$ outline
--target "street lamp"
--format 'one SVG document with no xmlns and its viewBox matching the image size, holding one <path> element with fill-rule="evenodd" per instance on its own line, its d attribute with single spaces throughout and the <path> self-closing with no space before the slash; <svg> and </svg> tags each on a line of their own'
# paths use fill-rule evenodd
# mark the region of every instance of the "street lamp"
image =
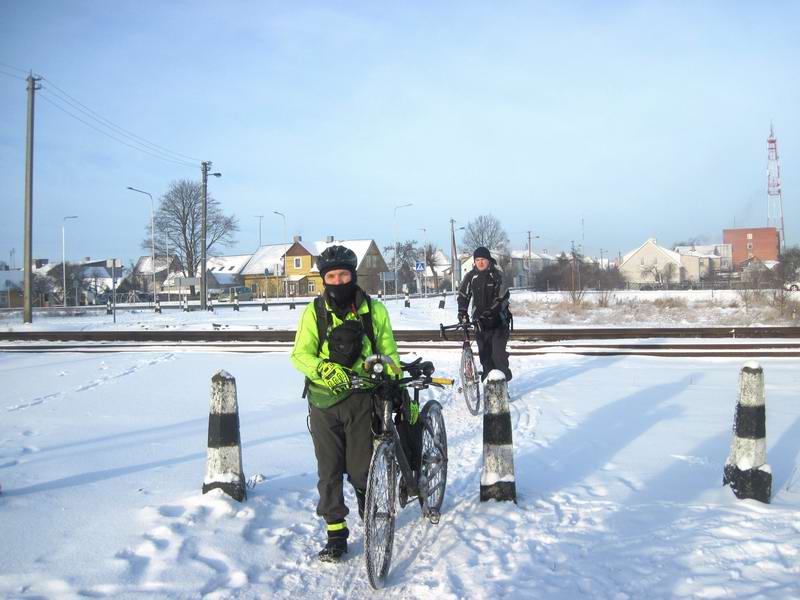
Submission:
<svg viewBox="0 0 800 600">
<path fill-rule="evenodd" d="M 277 211 L 273 211 L 273 214 L 280 215 L 283 219 L 283 242 L 288 242 L 288 240 L 286 236 L 286 216 L 282 213 Z"/>
<path fill-rule="evenodd" d="M 427 228 L 419 228 L 423 233 L 423 266 L 424 266 L 422 278 L 422 291 L 423 297 L 426 297 L 426 291 L 427 286 L 426 282 L 427 274 L 428 261 L 427 252 Z"/>
<path fill-rule="evenodd" d="M 218 178 L 222 176 L 220 172 L 210 173 L 211 161 L 201 161 L 202 184 L 201 207 L 201 276 L 200 280 L 201 286 L 201 295 L 200 302 L 201 310 L 207 310 L 207 276 L 206 272 L 207 266 L 207 259 L 206 255 L 207 243 L 207 179 L 209 174 Z"/>
<path fill-rule="evenodd" d="M 259 219 L 259 248 L 261 247 L 262 243 L 262 221 L 264 217 L 264 215 L 254 215 L 254 217 Z"/>
<path fill-rule="evenodd" d="M 155 302 L 156 284 L 156 276 L 155 257 L 154 242 L 155 238 L 154 227 L 154 204 L 152 195 L 148 192 L 129 186 L 126 189 L 136 192 L 147 195 L 149 196 L 151 203 L 151 265 L 153 276 L 152 293 L 153 291 L 153 302 Z"/>
<path fill-rule="evenodd" d="M 408 203 L 394 207 L 394 218 L 393 222 L 394 226 L 395 242 L 394 269 L 394 275 L 395 293 L 396 299 L 399 299 L 398 280 L 398 249 L 399 251 L 397 236 L 397 211 L 402 208 L 410 207 L 414 203 Z"/>
<path fill-rule="evenodd" d="M 63 307 L 66 308 L 67 304 L 66 276 L 65 248 L 65 224 L 66 220 L 71 219 L 77 219 L 79 216 L 64 216 L 62 222 L 62 264 L 63 286 Z"/>
</svg>

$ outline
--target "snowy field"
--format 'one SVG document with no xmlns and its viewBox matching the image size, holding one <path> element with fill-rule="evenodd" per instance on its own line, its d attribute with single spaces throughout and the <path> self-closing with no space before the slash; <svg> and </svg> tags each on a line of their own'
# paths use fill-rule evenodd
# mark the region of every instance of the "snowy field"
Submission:
<svg viewBox="0 0 800 600">
<path fill-rule="evenodd" d="M 353 517 L 349 560 L 341 565 L 321 565 L 313 558 L 325 535 L 314 510 L 317 495 L 312 443 L 306 428 L 306 407 L 299 394 L 303 379 L 289 367 L 288 354 L 155 353 L 143 354 L 0 354 L 0 485 L 0 595 L 4 598 L 347 598 L 376 596 L 367 585 L 363 557 L 363 527 Z M 478 498 L 482 443 L 481 426 L 452 391 L 431 394 L 443 403 L 450 444 L 449 478 L 441 523 L 437 527 L 423 522 L 414 504 L 400 512 L 393 565 L 384 596 L 413 598 L 781 598 L 800 598 L 800 403 L 800 371 L 796 360 L 766 358 L 768 458 L 774 472 L 772 505 L 737 500 L 720 482 L 729 447 L 740 360 L 558 356 L 511 358 L 515 376 L 510 387 L 519 504 L 479 503 Z M 245 473 L 254 485 L 241 505 L 216 492 L 202 496 L 210 378 L 221 367 L 238 378 Z M 458 353 L 438 350 L 427 353 L 445 375 L 455 375 Z"/>
<path fill-rule="evenodd" d="M 716 291 L 615 291 L 608 308 L 597 307 L 598 293 L 587 292 L 584 306 L 576 307 L 567 301 L 567 295 L 561 292 L 539 293 L 516 291 L 512 293 L 511 304 L 516 328 L 581 327 L 655 327 L 789 325 L 800 325 L 800 306 L 795 307 L 795 302 L 800 299 L 800 292 L 788 293 L 783 317 L 770 303 L 769 295 L 765 294 L 761 299 L 763 303 L 745 308 L 738 293 L 730 290 Z M 33 324 L 22 324 L 22 313 L 0 311 L 0 331 L 181 329 L 186 330 L 211 329 L 214 322 L 230 329 L 250 330 L 265 329 L 294 329 L 304 305 L 297 305 L 297 310 L 290 310 L 288 306 L 275 306 L 265 313 L 258 305 L 244 306 L 236 313 L 230 306 L 217 306 L 214 313 L 183 312 L 176 308 L 165 308 L 160 315 L 148 307 L 118 309 L 116 323 L 102 310 L 89 309 L 77 316 L 35 313 Z M 390 300 L 386 302 L 395 329 L 417 329 L 438 328 L 439 323 L 450 324 L 456 322 L 456 310 L 453 296 L 447 296 L 445 309 L 437 308 L 441 297 L 413 298 L 409 309 L 404 308 L 402 300 Z"/>
<path fill-rule="evenodd" d="M 363 529 L 357 517 L 350 519 L 351 549 L 346 564 L 320 565 L 314 558 L 324 539 L 323 525 L 315 515 L 316 469 L 299 374 L 290 368 L 288 353 L 248 354 L 171 351 L 167 348 L 147 353 L 0 353 L 0 540 L 0 598 L 337 598 L 376 597 L 367 584 L 363 558 Z M 774 472 L 772 505 L 737 500 L 720 482 L 730 443 L 740 359 L 589 357 L 562 354 L 511 358 L 515 376 L 510 386 L 519 503 L 515 505 L 478 502 L 482 446 L 481 421 L 469 415 L 461 398 L 451 390 L 430 393 L 443 403 L 450 448 L 448 485 L 440 525 L 426 524 L 413 504 L 400 513 L 393 565 L 384 595 L 411 598 L 761 598 L 800 598 L 800 371 L 797 359 L 763 358 L 767 388 L 768 461 Z M 227 369 L 238 381 L 245 472 L 251 483 L 248 500 L 241 505 L 216 492 L 202 496 L 211 376 L 219 369 Z M 203 313 L 121 311 L 116 325 L 102 312 L 84 316 L 36 318 L 32 326 L 4 315 L 0 328 L 7 330 L 211 329 L 214 323 L 237 329 L 292 329 L 301 312 L 282 307 L 264 313 L 254 308 Z M 398 329 L 432 328 L 455 319 L 451 298 L 443 312 L 430 300 L 414 301 L 410 310 L 390 301 L 391 320 Z M 437 349 L 425 353 L 443 376 L 456 376 L 458 351 Z M 517 327 L 547 326 L 536 315 L 518 318 Z"/>
</svg>

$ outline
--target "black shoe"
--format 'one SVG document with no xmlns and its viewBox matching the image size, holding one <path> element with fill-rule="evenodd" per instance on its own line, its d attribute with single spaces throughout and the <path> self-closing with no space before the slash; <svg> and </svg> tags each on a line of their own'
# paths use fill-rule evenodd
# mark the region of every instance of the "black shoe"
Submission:
<svg viewBox="0 0 800 600">
<path fill-rule="evenodd" d="M 342 556 L 347 553 L 347 540 L 339 538 L 330 538 L 324 548 L 318 553 L 318 557 L 321 562 L 339 562 L 342 560 Z"/>
<path fill-rule="evenodd" d="M 355 491 L 358 507 L 358 514 L 363 522 L 364 517 L 366 496 L 366 491 L 355 489 Z"/>
</svg>

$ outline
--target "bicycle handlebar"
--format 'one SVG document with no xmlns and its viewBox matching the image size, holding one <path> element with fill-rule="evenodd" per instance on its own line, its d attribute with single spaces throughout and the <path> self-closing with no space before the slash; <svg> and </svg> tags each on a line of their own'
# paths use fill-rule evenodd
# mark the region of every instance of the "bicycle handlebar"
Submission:
<svg viewBox="0 0 800 600">
<path fill-rule="evenodd" d="M 440 324 L 440 336 L 444 341 L 449 341 L 445 332 L 463 329 L 465 334 L 467 333 L 470 328 L 476 331 L 480 331 L 480 327 L 478 323 L 473 321 L 467 321 L 462 323 L 458 323 L 451 325 L 446 325 Z"/>
</svg>

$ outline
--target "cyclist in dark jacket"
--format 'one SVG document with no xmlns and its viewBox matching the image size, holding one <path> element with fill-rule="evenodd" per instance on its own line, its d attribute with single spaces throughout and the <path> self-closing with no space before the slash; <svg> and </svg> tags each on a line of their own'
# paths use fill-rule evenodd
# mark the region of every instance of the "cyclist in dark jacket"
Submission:
<svg viewBox="0 0 800 600">
<path fill-rule="evenodd" d="M 504 373 L 507 381 L 512 379 L 506 347 L 509 337 L 509 330 L 511 317 L 509 309 L 509 291 L 503 280 L 502 272 L 496 267 L 496 262 L 487 248 L 479 247 L 473 252 L 474 267 L 464 278 L 459 289 L 457 298 L 459 323 L 469 321 L 468 309 L 471 301 L 473 305 L 472 319 L 478 327 L 476 334 L 480 360 L 483 368 L 482 379 L 486 377 L 491 370 L 497 369 Z"/>
</svg>

